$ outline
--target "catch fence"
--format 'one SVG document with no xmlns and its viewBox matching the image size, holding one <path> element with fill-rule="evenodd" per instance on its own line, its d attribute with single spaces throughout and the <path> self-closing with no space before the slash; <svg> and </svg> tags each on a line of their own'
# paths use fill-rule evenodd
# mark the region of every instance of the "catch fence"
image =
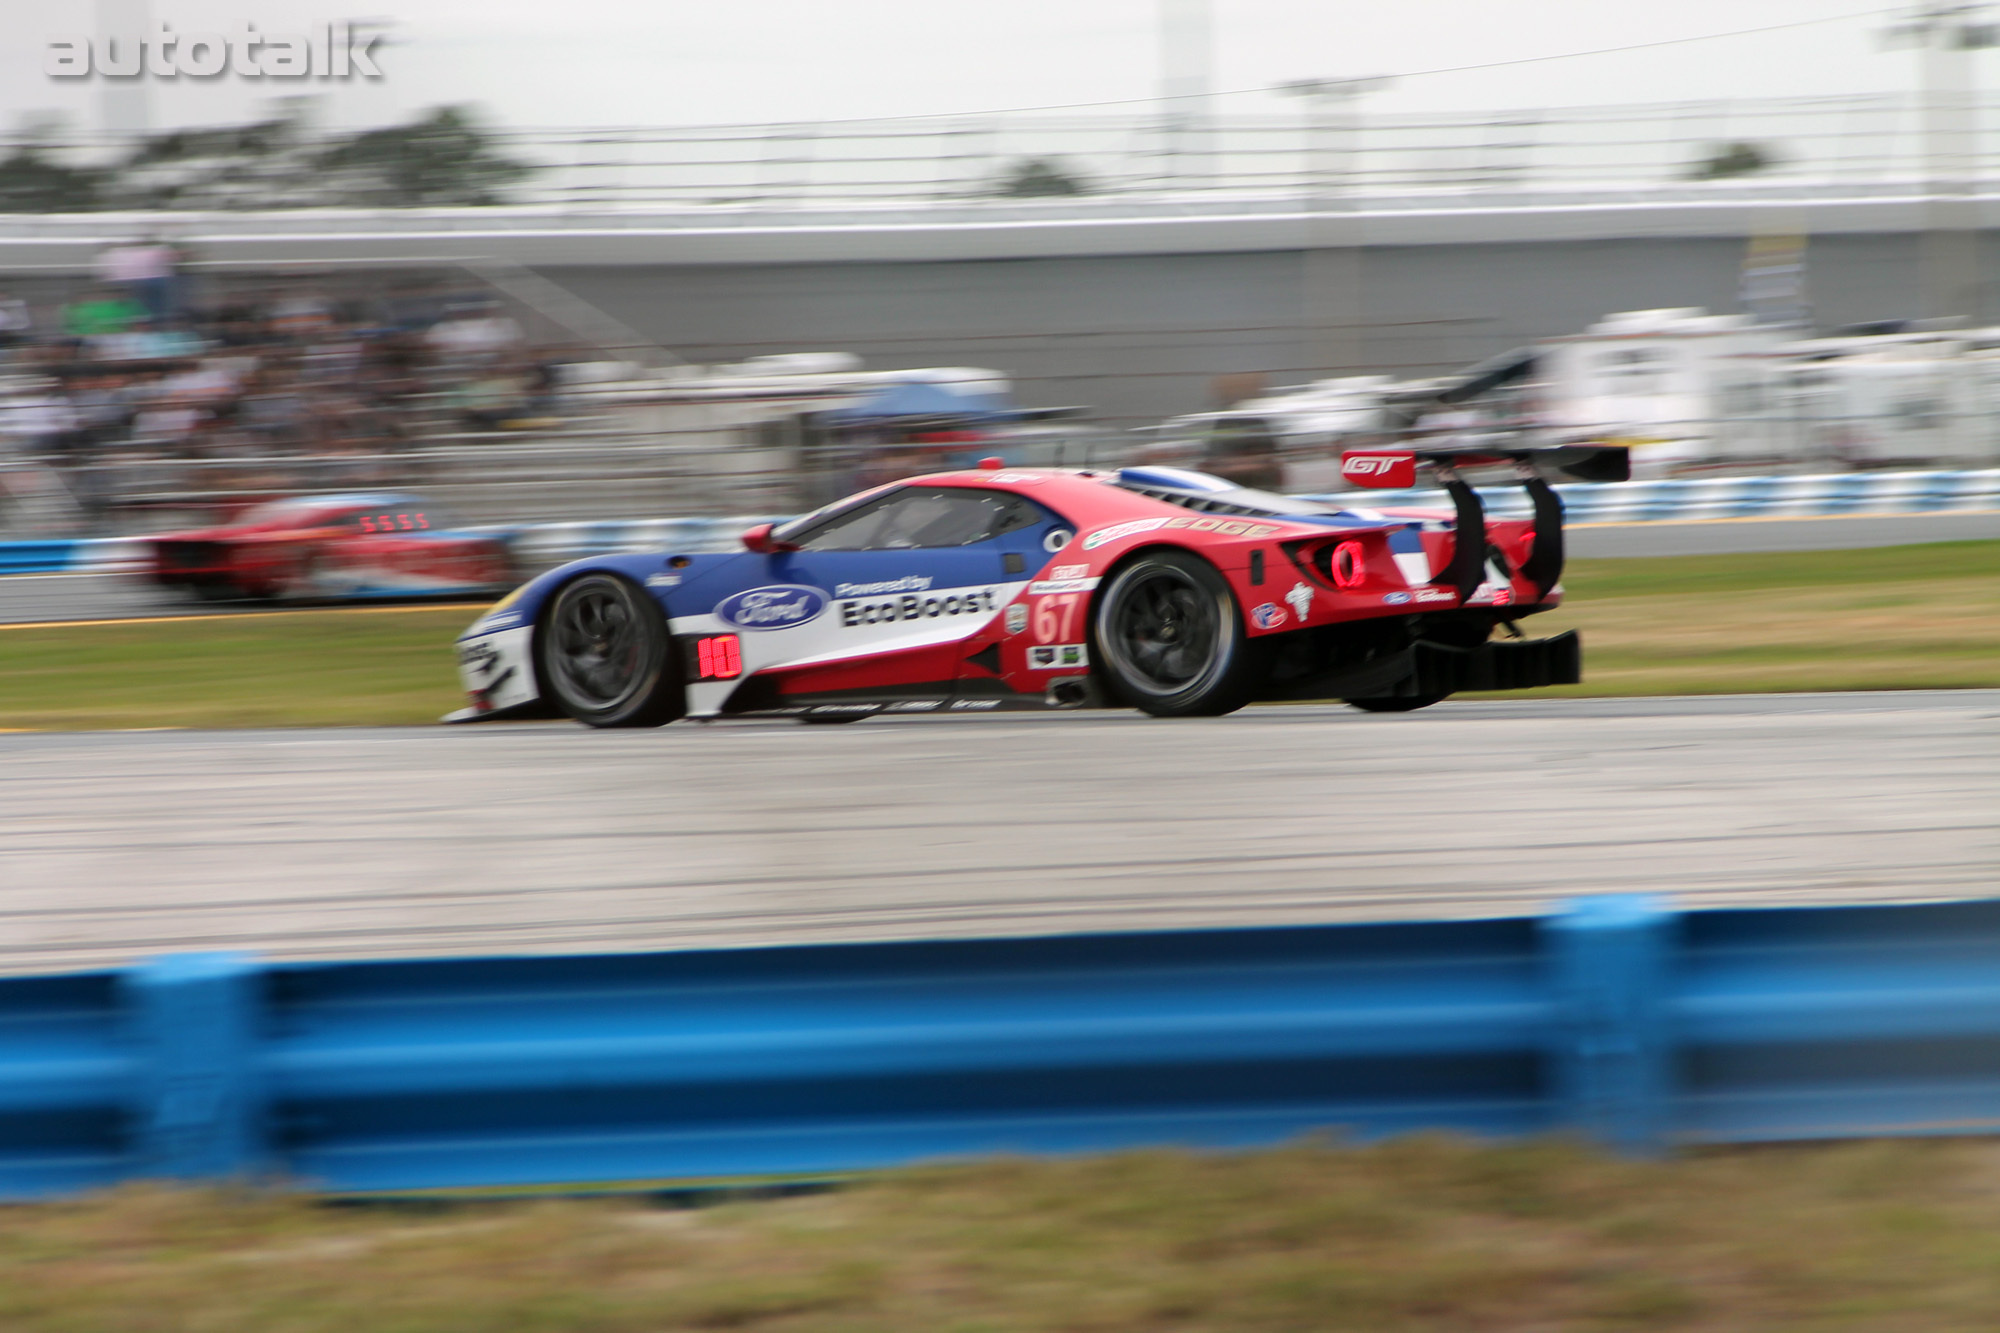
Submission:
<svg viewBox="0 0 2000 1333">
<path fill-rule="evenodd" d="M 2000 144 L 1981 131 L 2000 122 L 2000 104 L 1985 98 L 1951 110 L 1952 142 L 1941 146 L 1921 96 L 1905 93 L 1416 113 L 1373 110 L 1370 97 L 1276 99 L 1266 91 L 1090 108 L 835 121 L 491 131 L 493 149 L 532 170 L 502 194 L 509 204 L 607 216 L 635 210 L 699 210 L 719 214 L 833 207 L 899 211 L 972 204 L 1107 200 L 1407 197 L 1480 206 L 1507 195 L 1618 195 L 1693 199 L 1901 194 L 1948 173 L 1956 184 L 1992 180 L 2000 166 Z M 81 162 L 107 162 L 131 146 L 123 141 L 78 136 L 42 149 Z"/>
</svg>

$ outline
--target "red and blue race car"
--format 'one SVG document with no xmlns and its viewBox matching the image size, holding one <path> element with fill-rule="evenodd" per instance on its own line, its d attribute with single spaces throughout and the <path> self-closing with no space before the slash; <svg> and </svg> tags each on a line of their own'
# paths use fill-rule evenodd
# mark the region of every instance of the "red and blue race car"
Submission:
<svg viewBox="0 0 2000 1333">
<path fill-rule="evenodd" d="M 1622 448 L 1392 449 L 1348 454 L 1343 470 L 1361 485 L 1407 487 L 1419 467 L 1433 470 L 1454 504 L 1450 512 L 1352 507 L 1249 489 L 1206 474 L 1156 467 L 1110 471 L 1008 468 L 999 463 L 885 484 L 787 523 L 748 530 L 739 554 L 646 553 L 583 559 L 535 578 L 483 615 L 456 643 L 470 706 L 447 720 L 557 712 L 597 727 L 652 726 L 687 717 L 787 714 L 812 722 L 848 721 L 872 715 L 1128 706 L 1161 716 L 1221 715 L 1256 700 L 1338 698 L 1371 712 L 1415 710 L 1459 691 L 1528 688 L 1580 679 L 1577 636 L 1494 639 L 1494 633 L 1561 601 L 1562 508 L 1541 467 L 1592 480 L 1622 480 L 1628 467 Z M 1532 519 L 1489 522 L 1461 468 L 1510 466 L 1533 499 Z"/>
</svg>

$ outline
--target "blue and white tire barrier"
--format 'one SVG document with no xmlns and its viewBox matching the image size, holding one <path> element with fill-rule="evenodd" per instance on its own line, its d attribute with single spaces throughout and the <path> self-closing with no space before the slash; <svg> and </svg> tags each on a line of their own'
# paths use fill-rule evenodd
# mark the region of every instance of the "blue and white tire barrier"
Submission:
<svg viewBox="0 0 2000 1333">
<path fill-rule="evenodd" d="M 1973 471 L 1895 472 L 1652 480 L 1611 484 L 1569 483 L 1558 486 L 1570 525 L 2000 511 L 2000 469 Z M 782 520 L 746 516 L 587 521 L 495 526 L 477 529 L 506 538 L 524 568 L 542 569 L 583 557 L 622 552 L 669 549 L 695 553 L 735 550 L 743 530 L 761 522 Z M 139 538 L 0 542 L 0 574 L 129 572 L 143 568 L 146 547 Z M 1356 491 L 1308 497 L 1359 508 L 1451 507 L 1447 495 L 1434 490 Z M 1499 518 L 1529 518 L 1529 499 L 1518 486 L 1479 488 L 1489 514 Z"/>
<path fill-rule="evenodd" d="M 70 568 L 80 542 L 74 540 L 58 539 L 0 543 L 0 575 L 10 574 L 60 572 Z"/>
<path fill-rule="evenodd" d="M 134 538 L 108 539 L 56 539 L 9 542 L 0 542 L 0 574 L 97 573 L 129 572 L 143 568 L 146 556 L 145 542 Z"/>
<path fill-rule="evenodd" d="M 1770 518 L 1917 514 L 2000 510 L 2000 470 L 1984 470 L 1647 480 L 1612 484 L 1568 483 L 1557 486 L 1570 525 Z M 1451 507 L 1443 490 L 1400 491 L 1353 491 L 1309 497 L 1358 508 Z M 1524 490 L 1512 485 L 1478 489 L 1489 515 L 1510 519 L 1530 517 L 1530 502 Z"/>
<path fill-rule="evenodd" d="M 588 556 L 634 551 L 669 549 L 695 553 L 737 550 L 743 531 L 768 519 L 760 517 L 707 517 L 483 526 L 467 530 L 498 536 L 509 544 L 522 568 L 540 570 Z M 147 568 L 147 542 L 137 538 L 0 542 L 0 574 L 131 573 Z"/>
</svg>

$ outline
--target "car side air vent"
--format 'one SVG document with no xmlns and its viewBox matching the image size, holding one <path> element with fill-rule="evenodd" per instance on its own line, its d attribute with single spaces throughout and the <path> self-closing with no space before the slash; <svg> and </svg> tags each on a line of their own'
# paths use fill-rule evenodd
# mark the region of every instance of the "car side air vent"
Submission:
<svg viewBox="0 0 2000 1333">
<path fill-rule="evenodd" d="M 1197 494 L 1126 484 L 1120 484 L 1122 489 L 1202 513 L 1257 517 L 1278 517 L 1270 510 L 1237 504 Z"/>
</svg>

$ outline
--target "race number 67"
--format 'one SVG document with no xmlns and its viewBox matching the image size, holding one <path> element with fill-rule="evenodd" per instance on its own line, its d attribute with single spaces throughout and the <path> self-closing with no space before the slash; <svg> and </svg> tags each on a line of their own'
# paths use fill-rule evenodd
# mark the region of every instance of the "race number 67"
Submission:
<svg viewBox="0 0 2000 1333">
<path fill-rule="evenodd" d="M 1069 642 L 1080 594 L 1061 594 L 1040 599 L 1034 615 L 1034 626 L 1037 643 Z"/>
</svg>

